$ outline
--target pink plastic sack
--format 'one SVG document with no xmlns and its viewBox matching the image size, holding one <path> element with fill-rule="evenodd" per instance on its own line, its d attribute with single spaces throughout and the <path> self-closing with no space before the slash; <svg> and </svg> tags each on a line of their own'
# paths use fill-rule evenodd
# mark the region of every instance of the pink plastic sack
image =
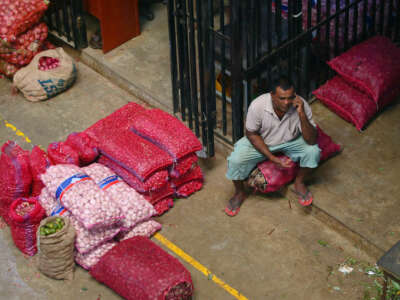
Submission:
<svg viewBox="0 0 400 300">
<path fill-rule="evenodd" d="M 173 206 L 174 205 L 173 198 L 172 198 L 168 196 L 168 197 L 158 200 L 154 205 L 154 207 L 157 213 L 157 216 L 160 216 L 171 209 Z"/>
<path fill-rule="evenodd" d="M 40 194 L 42 189 L 43 189 L 44 185 L 40 178 L 40 175 L 46 172 L 46 169 L 51 166 L 51 162 L 47 155 L 45 151 L 41 149 L 37 146 L 34 146 L 31 152 L 29 157 L 30 163 L 30 168 L 32 175 L 33 180 L 32 187 L 32 195 L 33 197 L 41 195 Z"/>
<path fill-rule="evenodd" d="M 377 105 L 370 97 L 349 85 L 339 76 L 336 76 L 330 80 L 313 92 L 313 93 L 321 102 L 338 115 L 347 121 L 354 124 L 356 128 L 360 131 L 365 127 L 368 122 L 377 112 Z"/>
<path fill-rule="evenodd" d="M 135 236 L 141 236 L 150 238 L 153 235 L 158 231 L 161 230 L 162 226 L 161 224 L 153 220 L 148 220 L 138 224 L 128 231 L 121 232 L 116 236 L 116 240 L 120 242 L 121 241 L 129 239 Z"/>
<path fill-rule="evenodd" d="M 93 180 L 78 167 L 73 165 L 55 165 L 47 169 L 46 173 L 40 176 L 52 196 L 56 199 L 57 204 L 64 207 L 71 212 L 84 227 L 89 230 L 97 228 L 108 227 L 120 221 L 123 217 L 119 208 L 113 203 L 111 199 L 104 191 L 99 188 Z"/>
<path fill-rule="evenodd" d="M 95 163 L 87 167 L 83 168 L 83 171 L 91 177 L 103 191 L 110 196 L 114 204 L 118 206 L 125 217 L 121 222 L 122 227 L 127 229 L 135 226 L 135 225 L 151 218 L 156 212 L 150 203 L 145 200 L 143 196 L 130 187 L 119 177 L 108 168 L 106 166 Z"/>
<path fill-rule="evenodd" d="M 1 147 L 0 168 L 0 214 L 8 225 L 10 223 L 9 214 L 9 208 L 11 204 L 15 199 L 23 197 L 29 197 L 31 189 L 32 179 L 29 164 L 29 152 L 24 150 L 13 141 L 8 141 Z"/>
<path fill-rule="evenodd" d="M 178 178 L 184 175 L 188 172 L 194 169 L 197 165 L 198 159 L 196 154 L 194 153 L 190 153 L 192 154 L 186 155 L 187 156 L 180 158 L 171 168 L 170 166 L 170 171 L 169 173 L 172 178 Z"/>
<path fill-rule="evenodd" d="M 115 236 L 121 231 L 121 224 L 117 223 L 108 227 L 104 227 L 97 229 L 93 229 L 89 230 L 84 227 L 71 213 L 62 206 L 58 205 L 55 200 L 50 194 L 45 187 L 39 197 L 39 201 L 42 206 L 45 210 L 47 216 L 59 216 L 68 217 L 70 221 L 76 232 L 75 247 L 78 252 L 84 254 L 89 252 L 101 245 L 110 240 Z"/>
<path fill-rule="evenodd" d="M 400 48 L 391 42 L 389 38 L 382 36 L 375 36 L 366 41 L 359 44 L 337 57 L 328 62 L 329 66 L 339 74 L 349 83 L 355 86 L 372 97 L 372 98 L 378 105 L 381 108 L 393 101 L 400 93 Z"/>
<path fill-rule="evenodd" d="M 189 299 L 193 292 L 193 285 L 190 274 L 178 260 L 163 250 L 149 239 L 144 237 L 136 237 L 123 241 L 109 251 L 100 260 L 89 272 L 95 279 L 111 288 L 117 293 L 128 300 L 160 300 L 183 299 Z"/>
<path fill-rule="evenodd" d="M 143 182 L 139 180 L 139 178 L 134 175 L 124 168 L 113 161 L 102 155 L 101 155 L 97 162 L 104 165 L 109 168 L 119 176 L 129 185 L 137 191 L 141 193 L 148 193 L 152 192 L 157 191 L 168 185 L 168 173 L 166 169 L 157 171 L 155 172 L 145 180 Z"/>
<path fill-rule="evenodd" d="M 118 244 L 115 240 L 111 240 L 107 242 L 106 242 L 89 252 L 84 254 L 77 252 L 76 251 L 75 258 L 76 263 L 83 267 L 84 269 L 89 270 L 100 261 L 101 258 L 110 250 Z"/>
<path fill-rule="evenodd" d="M 57 164 L 70 164 L 74 165 L 79 166 L 79 156 L 78 152 L 64 142 L 54 142 L 49 145 L 47 151 L 49 157 L 52 163 L 56 165 Z"/>
<path fill-rule="evenodd" d="M 18 66 L 23 66 L 29 64 L 34 56 L 41 51 L 42 44 L 47 37 L 48 33 L 48 29 L 46 23 L 40 23 L 22 34 L 18 36 L 16 40 L 8 45 L 2 47 L 2 43 L 0 41 L 0 57 L 7 62 L 14 64 Z"/>
<path fill-rule="evenodd" d="M 45 212 L 36 198 L 19 198 L 12 203 L 9 211 L 11 234 L 16 247 L 22 252 L 27 255 L 32 256 L 37 253 L 36 233 L 41 221 L 45 216 Z"/>
<path fill-rule="evenodd" d="M 0 0 L 0 10 L 2 13 L 0 16 L 0 38 L 10 42 L 14 41 L 18 35 L 24 32 L 38 22 L 43 15 L 47 9 L 47 4 L 50 2 L 43 0 L 11 0 Z"/>
<path fill-rule="evenodd" d="M 137 115 L 131 128 L 134 132 L 139 133 L 169 153 L 173 157 L 175 161 L 187 155 L 196 151 L 202 150 L 202 145 L 192 131 L 182 122 L 175 117 L 159 109 L 152 109 Z"/>
<path fill-rule="evenodd" d="M 78 133 L 74 132 L 69 135 L 66 140 L 65 143 L 75 150 L 78 154 L 81 167 L 82 166 L 87 165 L 95 161 L 99 154 L 96 143 L 94 141 L 89 135 L 83 132 Z"/>
</svg>

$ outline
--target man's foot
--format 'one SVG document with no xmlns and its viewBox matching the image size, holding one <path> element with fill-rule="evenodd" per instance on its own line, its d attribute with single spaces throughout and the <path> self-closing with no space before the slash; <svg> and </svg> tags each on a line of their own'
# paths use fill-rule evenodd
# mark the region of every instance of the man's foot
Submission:
<svg viewBox="0 0 400 300">
<path fill-rule="evenodd" d="M 225 207 L 225 212 L 227 215 L 232 217 L 237 215 L 239 213 L 240 209 L 241 206 L 246 197 L 247 196 L 243 193 L 239 193 L 241 194 L 236 194 L 230 199 L 226 208 Z"/>
<path fill-rule="evenodd" d="M 313 200 L 313 197 L 311 193 L 304 184 L 303 182 L 296 182 L 295 180 L 293 192 L 297 195 L 298 195 L 298 200 L 301 206 L 308 206 L 312 204 Z"/>
</svg>

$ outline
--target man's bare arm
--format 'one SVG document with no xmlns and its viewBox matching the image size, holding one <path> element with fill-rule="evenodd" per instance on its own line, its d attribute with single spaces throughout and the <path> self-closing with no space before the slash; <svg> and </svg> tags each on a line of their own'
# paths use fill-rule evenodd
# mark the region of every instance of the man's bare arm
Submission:
<svg viewBox="0 0 400 300">
<path fill-rule="evenodd" d="M 299 115 L 301 126 L 302 134 L 304 139 L 309 145 L 313 145 L 316 144 L 317 140 L 317 132 L 316 128 L 312 125 L 307 117 L 307 116 L 304 109 L 304 103 L 302 99 L 301 99 L 297 96 L 298 97 L 294 100 L 294 104 L 296 107 L 297 111 Z"/>
</svg>

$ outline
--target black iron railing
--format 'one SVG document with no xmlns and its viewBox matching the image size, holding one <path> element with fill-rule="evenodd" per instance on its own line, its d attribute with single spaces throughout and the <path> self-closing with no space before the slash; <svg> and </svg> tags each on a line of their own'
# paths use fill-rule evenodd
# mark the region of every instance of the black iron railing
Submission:
<svg viewBox="0 0 400 300">
<path fill-rule="evenodd" d="M 396 42 L 400 41 L 400 5 L 397 0 L 203 0 L 170 0 L 168 5 L 169 27 L 171 46 L 171 68 L 173 91 L 174 111 L 201 138 L 209 156 L 214 156 L 214 134 L 230 143 L 234 143 L 244 134 L 244 121 L 248 106 L 257 95 L 267 92 L 272 78 L 278 74 L 285 74 L 295 82 L 297 92 L 308 100 L 313 90 L 334 74 L 325 62 L 371 36 L 377 34 L 386 35 Z"/>
<path fill-rule="evenodd" d="M 69 42 L 73 43 L 73 46 L 78 49 L 88 47 L 86 28 L 85 20 L 83 14 L 83 7 L 82 0 L 51 0 L 49 7 L 45 15 L 45 21 L 49 28 L 49 30 L 60 38 L 65 38 Z"/>
</svg>

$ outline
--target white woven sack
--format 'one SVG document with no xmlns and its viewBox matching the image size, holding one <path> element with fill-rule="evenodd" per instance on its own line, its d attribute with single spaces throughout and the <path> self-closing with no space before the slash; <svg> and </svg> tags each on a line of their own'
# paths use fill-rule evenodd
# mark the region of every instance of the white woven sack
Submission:
<svg viewBox="0 0 400 300">
<path fill-rule="evenodd" d="M 74 82 L 77 76 L 77 70 L 72 58 L 66 54 L 62 48 L 57 48 L 44 51 L 37 54 L 30 63 L 30 64 L 16 72 L 14 76 L 13 83 L 24 95 L 29 100 L 34 102 L 48 99 L 68 89 Z M 44 71 L 39 70 L 39 59 L 44 56 L 56 58 L 59 59 L 59 66 L 56 68 Z"/>
</svg>

